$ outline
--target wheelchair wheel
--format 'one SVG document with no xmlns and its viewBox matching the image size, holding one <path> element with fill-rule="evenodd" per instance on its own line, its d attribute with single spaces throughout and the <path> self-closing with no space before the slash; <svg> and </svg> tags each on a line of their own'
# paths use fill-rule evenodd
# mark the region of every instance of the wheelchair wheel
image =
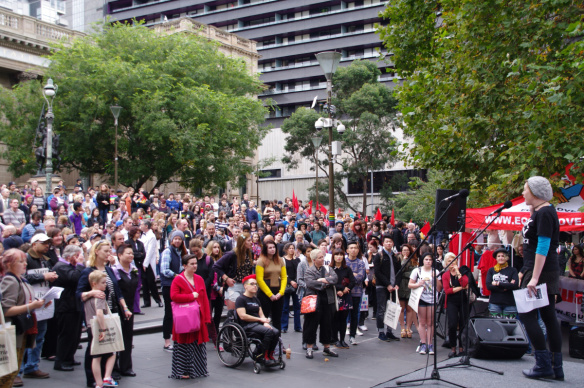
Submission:
<svg viewBox="0 0 584 388">
<path fill-rule="evenodd" d="M 280 360 L 279 367 L 279 368 L 283 370 L 286 366 L 286 363 L 282 360 L 281 362 Z"/>
<path fill-rule="evenodd" d="M 234 368 L 242 364 L 245 358 L 248 350 L 248 343 L 246 335 L 243 329 L 238 325 L 229 323 L 223 325 L 218 334 L 217 341 L 217 349 L 218 355 L 223 364 L 228 367 Z"/>
<path fill-rule="evenodd" d="M 260 374 L 261 372 L 261 365 L 258 363 L 254 363 L 254 369 L 253 369 L 255 374 Z"/>
</svg>

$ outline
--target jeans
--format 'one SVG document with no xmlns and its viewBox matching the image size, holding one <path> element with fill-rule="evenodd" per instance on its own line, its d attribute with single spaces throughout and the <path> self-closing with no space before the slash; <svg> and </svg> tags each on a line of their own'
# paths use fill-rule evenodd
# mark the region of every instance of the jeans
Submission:
<svg viewBox="0 0 584 388">
<path fill-rule="evenodd" d="M 101 225 L 104 226 L 108 221 L 108 209 L 99 209 L 99 215 L 102 221 L 101 220 Z"/>
<path fill-rule="evenodd" d="M 29 374 L 39 370 L 40 357 L 47 329 L 47 320 L 37 321 L 38 333 L 36 336 L 36 347 L 31 349 L 26 349 L 26 363 L 21 368 L 21 372 L 24 374 Z"/>
<path fill-rule="evenodd" d="M 302 330 L 300 315 L 300 303 L 297 293 L 291 294 L 285 294 L 283 298 L 283 306 L 281 322 L 281 330 L 288 330 L 289 314 L 290 298 L 292 298 L 294 313 L 294 330 L 298 331 Z"/>
<path fill-rule="evenodd" d="M 498 317 L 504 317 L 515 318 L 517 315 L 517 310 L 516 306 L 506 305 L 495 304 L 489 303 L 489 304 L 488 308 L 491 316 Z"/>
</svg>

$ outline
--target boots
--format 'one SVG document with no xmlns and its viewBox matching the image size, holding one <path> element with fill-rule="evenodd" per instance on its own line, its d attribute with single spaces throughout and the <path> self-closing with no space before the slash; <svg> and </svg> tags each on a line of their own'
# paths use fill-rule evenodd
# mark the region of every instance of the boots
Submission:
<svg viewBox="0 0 584 388">
<path fill-rule="evenodd" d="M 554 371 L 552 368 L 551 357 L 551 353 L 547 350 L 535 350 L 534 353 L 536 363 L 532 369 L 528 370 L 523 370 L 523 373 L 526 377 L 534 379 L 545 378 L 555 378 Z M 561 354 L 560 359 L 561 361 Z"/>
<path fill-rule="evenodd" d="M 553 371 L 555 375 L 554 380 L 564 381 L 564 374 L 562 364 L 562 353 L 560 352 L 553 352 L 552 355 L 551 359 Z"/>
<path fill-rule="evenodd" d="M 265 351 L 265 356 L 264 354 L 265 360 L 265 366 L 270 367 L 270 366 L 274 366 L 276 363 L 274 359 L 270 357 L 270 353 L 269 351 Z"/>
</svg>

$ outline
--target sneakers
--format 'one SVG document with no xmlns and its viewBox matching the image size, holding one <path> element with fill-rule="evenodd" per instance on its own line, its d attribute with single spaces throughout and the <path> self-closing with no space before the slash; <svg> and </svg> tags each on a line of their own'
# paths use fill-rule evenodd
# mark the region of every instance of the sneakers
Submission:
<svg viewBox="0 0 584 388">
<path fill-rule="evenodd" d="M 323 355 L 331 357 L 338 357 L 338 354 L 329 348 L 324 348 L 323 353 Z"/>
<path fill-rule="evenodd" d="M 359 325 L 358 328 L 359 330 L 364 331 L 368 331 L 368 329 L 366 325 Z"/>
<path fill-rule="evenodd" d="M 118 383 L 111 377 L 107 378 L 104 378 L 103 381 L 103 387 L 117 387 L 118 385 Z"/>
<path fill-rule="evenodd" d="M 312 348 L 314 351 L 318 351 L 319 349 L 317 345 L 315 343 Z"/>
<path fill-rule="evenodd" d="M 313 350 L 312 348 L 308 348 L 306 351 L 306 358 L 309 359 L 313 359 Z"/>
<path fill-rule="evenodd" d="M 357 328 L 356 333 L 357 335 L 361 336 L 365 335 L 358 329 Z"/>
<path fill-rule="evenodd" d="M 427 354 L 427 345 L 423 343 L 420 347 L 419 354 L 423 355 Z"/>
<path fill-rule="evenodd" d="M 349 349 L 350 347 L 345 341 L 341 341 L 342 347 L 345 349 Z"/>
<path fill-rule="evenodd" d="M 417 353 L 419 352 L 421 348 L 422 342 L 420 341 L 417 347 L 415 352 Z"/>
<path fill-rule="evenodd" d="M 307 344 L 305 343 L 302 344 L 302 349 L 305 350 L 307 350 Z"/>
<path fill-rule="evenodd" d="M 350 335 L 350 327 L 347 327 L 345 334 L 348 335 Z"/>
<path fill-rule="evenodd" d="M 386 337 L 386 333 L 382 332 L 379 332 L 378 337 L 379 340 L 385 342 L 390 342 L 390 340 Z"/>
<path fill-rule="evenodd" d="M 435 354 L 434 349 L 432 344 L 431 343 L 428 347 L 428 353 L 429 355 L 433 355 Z"/>
<path fill-rule="evenodd" d="M 388 333 L 387 331 L 386 336 L 388 339 L 388 340 L 393 341 L 400 341 L 400 338 L 396 337 L 393 333 L 389 332 Z"/>
<path fill-rule="evenodd" d="M 173 350 L 173 345 L 171 344 L 172 345 L 164 346 L 163 345 L 163 350 L 168 352 L 172 352 Z"/>
<path fill-rule="evenodd" d="M 456 357 L 457 354 L 456 349 L 457 348 L 453 348 L 449 354 L 448 353 L 448 358 L 451 358 Z"/>
<path fill-rule="evenodd" d="M 358 345 L 358 344 L 355 338 L 354 337 L 350 337 L 349 340 L 349 344 L 352 345 Z"/>
</svg>

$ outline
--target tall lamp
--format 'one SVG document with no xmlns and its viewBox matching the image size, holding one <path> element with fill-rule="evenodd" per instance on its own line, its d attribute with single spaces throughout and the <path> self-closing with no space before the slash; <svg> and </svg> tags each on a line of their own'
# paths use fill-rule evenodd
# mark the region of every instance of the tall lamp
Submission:
<svg viewBox="0 0 584 388">
<path fill-rule="evenodd" d="M 114 117 L 115 123 L 115 178 L 115 188 L 117 191 L 118 187 L 118 118 L 122 107 L 117 105 L 111 105 L 110 109 Z"/>
<path fill-rule="evenodd" d="M 52 187 L 52 175 L 53 171 L 52 158 L 52 129 L 54 118 L 52 106 L 53 106 L 53 101 L 58 89 L 58 86 L 53 84 L 52 78 L 49 78 L 43 89 L 43 96 L 47 104 L 48 109 L 45 115 L 47 122 L 46 147 L 46 194 L 47 196 L 51 195 Z"/>
</svg>

